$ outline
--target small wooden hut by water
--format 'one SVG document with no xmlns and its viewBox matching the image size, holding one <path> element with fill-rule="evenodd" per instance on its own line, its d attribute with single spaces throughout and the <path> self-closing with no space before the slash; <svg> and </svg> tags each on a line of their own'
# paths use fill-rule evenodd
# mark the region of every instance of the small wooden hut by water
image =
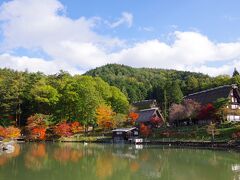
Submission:
<svg viewBox="0 0 240 180">
<path fill-rule="evenodd" d="M 129 139 L 133 139 L 138 137 L 139 136 L 139 132 L 138 128 L 134 127 L 130 127 L 132 128 L 120 128 L 112 130 L 113 141 L 115 142 L 128 141 Z"/>
</svg>

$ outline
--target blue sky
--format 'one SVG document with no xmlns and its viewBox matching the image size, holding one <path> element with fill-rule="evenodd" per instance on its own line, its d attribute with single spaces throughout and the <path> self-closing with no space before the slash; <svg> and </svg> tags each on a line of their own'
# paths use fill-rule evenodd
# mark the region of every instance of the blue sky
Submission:
<svg viewBox="0 0 240 180">
<path fill-rule="evenodd" d="M 144 67 L 167 68 L 200 72 L 214 76 L 222 74 L 231 74 L 234 67 L 240 68 L 240 10 L 240 1 L 236 0 L 180 0 L 104 0 L 90 0 L 86 1 L 80 0 L 18 0 L 4 1 L 0 0 L 0 67 L 7 67 L 21 70 L 42 71 L 48 74 L 57 73 L 61 68 L 73 74 L 82 73 L 92 68 L 109 63 L 119 63 L 137 67 Z"/>
<path fill-rule="evenodd" d="M 236 0 L 191 0 L 146 0 L 138 1 L 140 0 L 94 0 L 83 1 L 75 0 L 62 0 L 61 2 L 67 7 L 67 15 L 73 18 L 77 18 L 81 16 L 91 17 L 96 16 L 106 19 L 111 19 L 113 20 L 119 17 L 121 13 L 125 11 L 133 14 L 134 20 L 132 28 L 128 29 L 123 27 L 118 29 L 114 32 L 110 31 L 107 32 L 113 35 L 116 35 L 122 38 L 133 39 L 137 39 L 160 38 L 164 35 L 176 29 L 182 31 L 196 30 L 206 35 L 211 39 L 215 41 L 233 41 L 239 38 L 240 26 L 240 13 L 239 9 L 240 5 L 240 1 Z M 150 33 L 138 30 L 145 27 L 155 29 Z"/>
</svg>

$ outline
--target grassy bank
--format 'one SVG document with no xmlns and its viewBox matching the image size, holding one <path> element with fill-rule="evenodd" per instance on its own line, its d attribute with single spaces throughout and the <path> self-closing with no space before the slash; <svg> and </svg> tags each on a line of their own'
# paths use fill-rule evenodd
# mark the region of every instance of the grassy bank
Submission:
<svg viewBox="0 0 240 180">
<path fill-rule="evenodd" d="M 185 141 L 185 140 L 192 141 L 210 141 L 211 139 L 211 134 L 207 134 L 207 126 L 186 126 L 182 127 L 164 127 L 157 129 L 153 130 L 152 134 L 147 138 L 154 140 L 178 140 Z M 216 127 L 219 134 L 215 135 L 215 140 L 218 141 L 227 141 L 234 140 L 233 135 L 235 133 L 240 131 L 240 124 L 224 123 Z"/>
</svg>

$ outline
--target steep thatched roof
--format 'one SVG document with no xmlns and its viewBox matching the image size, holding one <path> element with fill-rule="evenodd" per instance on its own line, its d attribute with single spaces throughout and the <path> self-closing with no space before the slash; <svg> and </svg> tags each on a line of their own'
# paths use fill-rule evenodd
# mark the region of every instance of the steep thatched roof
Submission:
<svg viewBox="0 0 240 180">
<path fill-rule="evenodd" d="M 138 118 L 136 121 L 136 122 L 141 123 L 150 121 L 153 116 L 156 115 L 163 120 L 163 116 L 161 114 L 158 108 L 150 108 L 152 109 L 148 109 L 140 110 L 138 113 L 139 117 Z"/>
<path fill-rule="evenodd" d="M 216 101 L 221 98 L 228 98 L 230 94 L 230 93 L 233 89 L 233 93 L 239 96 L 239 92 L 237 86 L 235 85 L 224 85 L 226 86 L 222 86 L 206 90 L 191 94 L 188 94 L 190 95 L 184 97 L 184 99 L 191 99 L 202 104 L 203 105 L 210 103 L 212 103 Z"/>
</svg>

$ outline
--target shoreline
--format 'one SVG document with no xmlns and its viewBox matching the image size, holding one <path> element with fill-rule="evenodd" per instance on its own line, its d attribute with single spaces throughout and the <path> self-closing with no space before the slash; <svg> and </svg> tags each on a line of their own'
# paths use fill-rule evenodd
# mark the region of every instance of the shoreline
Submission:
<svg viewBox="0 0 240 180">
<path fill-rule="evenodd" d="M 40 141 L 16 141 L 21 143 L 24 142 L 43 142 L 72 143 L 80 143 L 99 144 L 117 144 L 136 145 L 157 145 L 170 148 L 188 148 L 201 149 L 220 150 L 234 150 L 240 152 L 240 141 L 231 142 L 227 141 L 213 141 L 215 142 L 207 141 L 173 141 L 149 140 L 145 139 L 142 143 L 136 143 L 138 144 L 128 142 L 116 143 L 115 143 L 111 140 L 107 139 L 107 140 L 97 140 L 92 141 L 82 140 L 66 140 L 68 139 L 62 140 L 52 140 L 48 139 L 50 140 Z"/>
</svg>

